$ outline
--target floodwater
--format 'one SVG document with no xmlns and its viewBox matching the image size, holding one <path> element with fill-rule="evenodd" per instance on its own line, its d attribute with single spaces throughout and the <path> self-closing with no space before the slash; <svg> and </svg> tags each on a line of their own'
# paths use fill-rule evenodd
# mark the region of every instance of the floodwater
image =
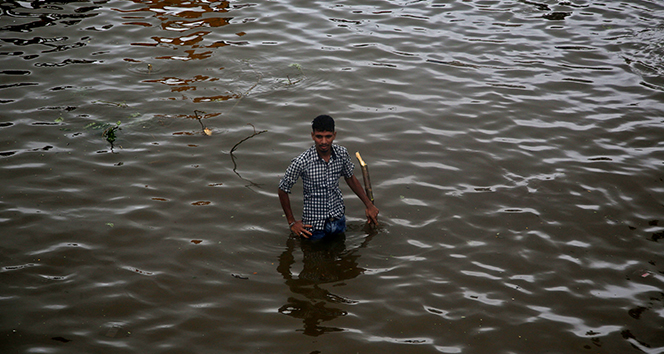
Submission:
<svg viewBox="0 0 664 354">
<path fill-rule="evenodd" d="M 653 0 L 620 1 L 556 0 L 356 1 L 132 1 L 4 0 L 0 6 L 0 295 L 0 352 L 12 353 L 664 353 L 664 3 Z M 381 223 L 377 229 L 366 228 L 360 202 L 344 184 L 349 228 L 344 237 L 316 244 L 291 237 L 276 194 L 278 181 L 292 158 L 311 145 L 309 121 L 323 112 L 337 118 L 338 143 L 360 153 L 368 164 Z M 301 212 L 301 186 L 298 182 L 292 196 L 296 215 Z"/>
</svg>

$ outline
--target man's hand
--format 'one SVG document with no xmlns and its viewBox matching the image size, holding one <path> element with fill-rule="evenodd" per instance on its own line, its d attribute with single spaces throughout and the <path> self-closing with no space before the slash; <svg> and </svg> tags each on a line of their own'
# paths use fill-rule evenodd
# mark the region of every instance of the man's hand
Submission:
<svg viewBox="0 0 664 354">
<path fill-rule="evenodd" d="M 304 225 L 301 220 L 299 221 L 295 221 L 295 222 L 290 228 L 291 232 L 292 232 L 296 235 L 303 236 L 301 237 L 309 238 L 312 234 L 311 232 L 306 229 L 306 228 L 310 228 L 313 226 L 311 225 Z"/>
<path fill-rule="evenodd" d="M 378 223 L 378 219 L 379 209 L 372 204 L 364 210 L 367 218 L 367 224 L 371 223 L 375 225 L 379 224 Z"/>
<path fill-rule="evenodd" d="M 379 211 L 372 202 L 366 194 L 360 183 L 354 175 L 349 178 L 345 178 L 346 182 L 351 189 L 360 199 L 365 205 L 365 212 L 367 219 L 367 223 L 372 223 L 376 226 L 378 222 L 377 218 Z"/>
<path fill-rule="evenodd" d="M 294 219 L 293 214 L 291 209 L 290 200 L 288 193 L 278 188 L 278 193 L 281 205 L 284 211 L 287 220 L 292 224 L 290 227 L 291 232 L 295 234 L 303 237 L 308 238 L 313 234 L 305 228 L 312 228 L 312 225 L 303 225 L 302 220 L 296 221 L 289 221 Z"/>
</svg>

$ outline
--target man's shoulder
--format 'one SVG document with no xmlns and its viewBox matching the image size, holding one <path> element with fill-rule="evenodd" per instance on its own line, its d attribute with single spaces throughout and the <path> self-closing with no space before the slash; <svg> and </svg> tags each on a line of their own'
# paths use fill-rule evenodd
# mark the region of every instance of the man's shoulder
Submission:
<svg viewBox="0 0 664 354">
<path fill-rule="evenodd" d="M 348 151 L 347 150 L 344 146 L 332 144 L 332 147 L 335 153 L 338 154 L 343 157 L 348 155 Z"/>
</svg>

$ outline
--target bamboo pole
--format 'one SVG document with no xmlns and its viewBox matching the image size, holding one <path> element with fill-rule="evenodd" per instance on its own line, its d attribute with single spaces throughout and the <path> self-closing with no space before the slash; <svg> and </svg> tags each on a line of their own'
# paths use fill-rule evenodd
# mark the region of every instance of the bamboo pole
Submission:
<svg viewBox="0 0 664 354">
<path fill-rule="evenodd" d="M 362 172 L 365 189 L 367 195 L 371 201 L 373 203 L 374 203 L 374 199 L 369 175 L 368 166 L 364 161 L 361 156 L 359 152 L 356 152 L 356 156 L 360 164 Z"/>
</svg>

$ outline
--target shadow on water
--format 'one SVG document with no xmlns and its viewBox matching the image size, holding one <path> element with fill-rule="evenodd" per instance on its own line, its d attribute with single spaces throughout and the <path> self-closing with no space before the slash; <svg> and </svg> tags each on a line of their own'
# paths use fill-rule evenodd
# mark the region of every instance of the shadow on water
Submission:
<svg viewBox="0 0 664 354">
<path fill-rule="evenodd" d="M 348 314 L 336 304 L 356 304 L 357 301 L 336 294 L 325 288 L 325 284 L 333 284 L 332 287 L 345 285 L 344 281 L 353 279 L 364 273 L 366 269 L 359 266 L 360 250 L 366 247 L 374 236 L 378 233 L 377 230 L 366 227 L 367 234 L 363 242 L 359 246 L 348 248 L 346 234 L 341 234 L 318 241 L 303 239 L 292 235 L 288 238 L 284 252 L 279 257 L 279 263 L 277 270 L 283 277 L 292 294 L 284 305 L 279 308 L 280 313 L 302 320 L 303 324 L 302 332 L 309 336 L 319 336 L 327 333 L 344 331 L 343 329 L 329 326 L 325 326 L 321 324 Z M 302 267 L 300 272 L 296 274 L 293 269 L 296 262 L 296 252 L 298 247 L 302 252 Z"/>
</svg>

